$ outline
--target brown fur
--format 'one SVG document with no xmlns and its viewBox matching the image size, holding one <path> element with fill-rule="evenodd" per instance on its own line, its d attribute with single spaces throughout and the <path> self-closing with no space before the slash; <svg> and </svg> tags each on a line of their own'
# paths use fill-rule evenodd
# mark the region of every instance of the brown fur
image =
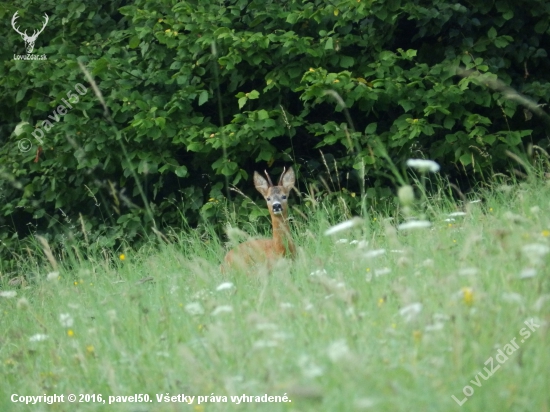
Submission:
<svg viewBox="0 0 550 412">
<path fill-rule="evenodd" d="M 289 194 L 295 183 L 295 175 L 293 169 L 289 168 L 288 170 L 283 171 L 277 186 L 273 185 L 266 171 L 267 180 L 255 171 L 254 176 L 254 184 L 256 188 L 265 198 L 272 219 L 273 239 L 266 239 L 250 240 L 239 245 L 227 253 L 224 259 L 224 264 L 221 271 L 225 272 L 225 268 L 235 268 L 248 269 L 258 264 L 266 264 L 270 269 L 276 260 L 282 257 L 287 257 L 294 258 L 296 254 L 296 249 L 292 239 L 288 222 L 288 206 L 287 202 Z M 273 211 L 273 203 L 279 203 L 282 208 L 280 214 Z"/>
</svg>

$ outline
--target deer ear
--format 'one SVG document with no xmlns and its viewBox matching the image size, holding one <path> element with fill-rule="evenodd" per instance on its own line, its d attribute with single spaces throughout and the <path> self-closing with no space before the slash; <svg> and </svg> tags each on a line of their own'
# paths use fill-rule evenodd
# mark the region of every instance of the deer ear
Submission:
<svg viewBox="0 0 550 412">
<path fill-rule="evenodd" d="M 279 186 L 283 186 L 284 188 L 288 190 L 295 186 L 295 174 L 292 167 L 288 167 L 290 168 L 288 170 L 284 170 L 280 178 L 279 182 Z"/>
<path fill-rule="evenodd" d="M 259 173 L 255 172 L 254 173 L 254 179 L 253 177 L 255 189 L 256 188 L 264 197 L 267 197 L 267 194 L 270 186 L 267 180 L 260 175 Z"/>
</svg>

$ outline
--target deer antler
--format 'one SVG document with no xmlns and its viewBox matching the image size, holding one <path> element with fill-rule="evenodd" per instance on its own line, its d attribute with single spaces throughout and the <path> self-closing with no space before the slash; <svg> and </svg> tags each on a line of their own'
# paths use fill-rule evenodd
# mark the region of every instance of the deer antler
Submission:
<svg viewBox="0 0 550 412">
<path fill-rule="evenodd" d="M 49 18 L 47 14 L 45 12 L 45 21 L 42 27 L 37 33 L 33 33 L 33 37 L 38 36 L 43 31 L 47 24 L 49 20 Z"/>
<path fill-rule="evenodd" d="M 16 20 L 19 16 L 18 15 L 18 11 L 16 11 L 13 16 L 11 21 L 13 29 L 19 34 L 22 36 L 27 36 L 26 31 L 23 33 L 19 31 L 18 27 L 15 26 Z"/>
<path fill-rule="evenodd" d="M 29 36 L 27 34 L 26 29 L 23 33 L 15 26 L 18 16 L 18 11 L 16 11 L 13 16 L 11 21 L 13 29 L 19 34 L 25 38 L 35 39 L 38 35 L 42 33 L 46 26 L 49 21 L 49 17 L 45 12 L 45 21 L 42 27 L 39 31 L 35 30 L 34 29 L 33 35 Z"/>
<path fill-rule="evenodd" d="M 266 170 L 264 170 L 265 176 L 266 174 L 267 180 L 268 182 L 270 187 L 274 186 L 273 185 L 272 181 L 271 180 L 269 175 Z"/>
<path fill-rule="evenodd" d="M 283 181 L 283 178 L 286 172 L 286 167 L 284 167 L 283 170 L 282 175 L 281 173 L 280 179 L 278 185 L 281 186 Z"/>
</svg>

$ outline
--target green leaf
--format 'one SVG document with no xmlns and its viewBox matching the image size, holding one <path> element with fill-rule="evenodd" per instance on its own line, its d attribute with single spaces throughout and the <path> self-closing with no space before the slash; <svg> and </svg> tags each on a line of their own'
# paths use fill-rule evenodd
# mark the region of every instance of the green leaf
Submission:
<svg viewBox="0 0 550 412">
<path fill-rule="evenodd" d="M 497 48 L 502 48 L 506 47 L 509 43 L 504 37 L 505 36 L 501 36 L 497 38 L 496 38 L 494 43 Z"/>
<path fill-rule="evenodd" d="M 376 123 L 371 123 L 367 126 L 365 130 L 365 134 L 374 134 L 376 131 L 377 127 L 377 123 L 375 122 Z"/>
<path fill-rule="evenodd" d="M 451 130 L 454 126 L 456 122 L 457 121 L 453 118 L 449 116 L 447 116 L 444 121 L 444 125 L 443 123 L 444 128 Z"/>
<path fill-rule="evenodd" d="M 487 135 L 486 134 L 483 138 L 483 141 L 489 144 L 493 144 L 495 142 L 496 138 L 496 136 L 491 134 Z"/>
<path fill-rule="evenodd" d="M 145 102 L 141 100 L 138 100 L 135 102 L 138 107 L 142 110 L 148 110 L 149 108 L 146 102 Z"/>
<path fill-rule="evenodd" d="M 267 111 L 262 109 L 257 112 L 258 118 L 260 120 L 264 120 L 269 118 L 269 115 Z"/>
<path fill-rule="evenodd" d="M 471 164 L 472 160 L 472 156 L 470 153 L 466 153 L 462 155 L 461 155 L 459 159 L 461 163 L 465 166 Z"/>
<path fill-rule="evenodd" d="M 330 36 L 326 41 L 324 49 L 327 50 L 332 50 L 334 49 L 333 44 L 333 40 Z"/>
<path fill-rule="evenodd" d="M 99 74 L 105 71 L 109 64 L 108 60 L 105 58 L 99 58 L 101 59 L 97 60 L 93 70 L 92 69 L 92 74 L 95 75 Z"/>
<path fill-rule="evenodd" d="M 488 38 L 492 40 L 494 40 L 496 38 L 497 34 L 497 32 L 495 28 L 493 27 L 491 27 L 488 32 Z"/>
<path fill-rule="evenodd" d="M 300 16 L 299 13 L 291 13 L 290 15 L 289 13 L 286 19 L 286 22 L 292 24 L 296 23 L 298 20 Z"/>
<path fill-rule="evenodd" d="M 340 61 L 340 66 L 344 68 L 348 68 L 353 66 L 355 61 L 353 57 L 347 56 L 341 56 Z"/>
<path fill-rule="evenodd" d="M 207 91 L 205 90 L 204 90 L 200 93 L 199 98 L 199 103 L 198 101 L 199 106 L 201 106 L 206 102 L 208 101 L 209 96 Z"/>
<path fill-rule="evenodd" d="M 238 99 L 239 110 L 240 108 L 241 110 L 246 103 L 248 99 L 247 97 L 242 97 Z"/>
<path fill-rule="evenodd" d="M 162 129 L 164 128 L 166 123 L 166 119 L 162 117 L 159 117 L 155 118 L 155 124 Z"/>
<path fill-rule="evenodd" d="M 257 90 L 253 90 L 247 94 L 248 99 L 258 99 L 260 94 Z"/>
<path fill-rule="evenodd" d="M 548 28 L 549 22 L 550 21 L 546 18 L 547 19 L 542 19 L 538 21 L 536 25 L 534 27 L 535 32 L 539 34 L 542 34 L 546 32 Z"/>
<path fill-rule="evenodd" d="M 503 14 L 503 18 L 506 20 L 511 20 L 514 16 L 514 12 L 511 10 L 509 10 L 504 13 Z"/>
<path fill-rule="evenodd" d="M 27 89 L 23 88 L 20 88 L 17 93 L 16 95 L 16 99 L 15 101 L 16 103 L 22 100 L 24 97 L 26 93 Z"/>
<path fill-rule="evenodd" d="M 137 36 L 133 36 L 132 38 L 131 36 L 129 43 L 129 47 L 133 49 L 133 48 L 137 48 L 139 46 L 140 40 Z"/>
<path fill-rule="evenodd" d="M 184 177 L 188 174 L 187 172 L 187 168 L 184 166 L 178 166 L 175 170 L 175 174 L 179 177 Z"/>
</svg>

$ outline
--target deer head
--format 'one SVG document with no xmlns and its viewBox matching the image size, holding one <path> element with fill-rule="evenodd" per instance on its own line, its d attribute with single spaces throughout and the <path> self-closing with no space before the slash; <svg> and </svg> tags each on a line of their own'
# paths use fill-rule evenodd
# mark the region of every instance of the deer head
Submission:
<svg viewBox="0 0 550 412">
<path fill-rule="evenodd" d="M 32 53 L 34 48 L 35 42 L 39 34 L 43 31 L 47 24 L 49 20 L 48 16 L 45 12 L 45 21 L 42 27 L 39 31 L 34 30 L 33 34 L 29 37 L 26 32 L 22 32 L 15 26 L 16 20 L 19 16 L 17 10 L 13 16 L 11 21 L 13 29 L 19 34 L 21 35 L 26 45 L 27 53 Z"/>
<path fill-rule="evenodd" d="M 272 217 L 281 217 L 286 218 L 287 214 L 287 199 L 289 194 L 295 183 L 295 175 L 291 166 L 288 170 L 284 169 L 277 186 L 273 185 L 269 175 L 265 172 L 267 180 L 255 171 L 254 176 L 254 183 L 255 187 L 263 196 L 267 202 L 268 208 Z"/>
</svg>

